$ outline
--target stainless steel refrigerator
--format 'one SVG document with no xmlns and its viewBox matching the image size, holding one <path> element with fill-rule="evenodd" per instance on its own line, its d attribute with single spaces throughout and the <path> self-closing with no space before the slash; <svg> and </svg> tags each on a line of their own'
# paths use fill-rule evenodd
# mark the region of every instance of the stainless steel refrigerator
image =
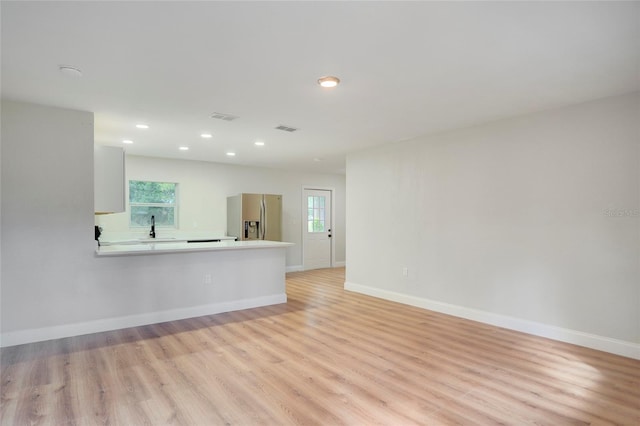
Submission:
<svg viewBox="0 0 640 426">
<path fill-rule="evenodd" d="M 239 240 L 259 240 L 282 241 L 282 196 L 269 194 L 252 194 L 244 193 L 233 196 L 227 197 L 227 235 L 236 237 Z"/>
</svg>

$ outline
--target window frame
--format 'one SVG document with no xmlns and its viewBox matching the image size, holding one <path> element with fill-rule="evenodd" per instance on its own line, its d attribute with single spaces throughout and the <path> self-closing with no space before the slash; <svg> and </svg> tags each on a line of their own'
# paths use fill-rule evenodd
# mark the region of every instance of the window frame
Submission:
<svg viewBox="0 0 640 426">
<path fill-rule="evenodd" d="M 307 233 L 327 233 L 326 218 L 326 197 L 322 196 L 312 195 L 307 195 Z M 316 224 L 322 224 L 322 230 L 316 230 Z M 309 208 L 309 203 L 310 199 L 313 199 L 313 206 Z M 318 213 L 318 217 L 316 219 L 316 212 Z M 318 201 L 318 205 L 316 207 L 316 201 Z M 319 203 L 321 199 L 323 202 Z"/>
<path fill-rule="evenodd" d="M 179 210 L 178 208 L 179 204 L 179 183 L 177 182 L 158 181 L 134 179 L 129 179 L 127 187 L 128 219 L 130 229 L 146 229 L 151 225 L 137 225 L 132 221 L 133 207 L 150 207 L 173 208 L 173 224 L 169 225 L 156 223 L 156 228 L 171 229 L 178 229 L 179 217 L 178 218 Z M 130 198 L 130 194 L 131 182 L 144 182 L 149 183 L 170 184 L 174 184 L 175 203 L 154 203 L 132 202 Z"/>
</svg>

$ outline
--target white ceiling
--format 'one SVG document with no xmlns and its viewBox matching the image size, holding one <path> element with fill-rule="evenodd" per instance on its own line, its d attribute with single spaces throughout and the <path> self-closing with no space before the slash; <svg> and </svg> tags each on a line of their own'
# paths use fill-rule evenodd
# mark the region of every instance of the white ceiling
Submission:
<svg viewBox="0 0 640 426">
<path fill-rule="evenodd" d="M 414 137 L 640 89 L 640 2 L 181 2 L 1 2 L 2 97 L 95 112 L 95 142 L 118 146 L 125 137 L 135 142 L 125 147 L 129 153 L 291 169 L 342 173 L 346 152 Z M 321 89 L 315 80 L 327 74 L 339 76 L 343 83 L 335 89 Z M 83 78 L 75 79 L 58 72 L 59 65 L 72 65 L 83 70 Z M 232 123 L 209 118 L 215 111 L 240 117 Z M 301 129 L 288 134 L 273 128 L 282 124 Z M 146 122 L 151 129 L 141 131 L 133 126 Z M 209 131 L 214 137 L 206 141 L 198 135 Z M 252 145 L 257 139 L 267 143 L 262 149 Z M 238 153 L 234 159 L 224 156 L 229 149 Z M 177 150 L 182 144 L 191 147 L 187 152 Z"/>
</svg>

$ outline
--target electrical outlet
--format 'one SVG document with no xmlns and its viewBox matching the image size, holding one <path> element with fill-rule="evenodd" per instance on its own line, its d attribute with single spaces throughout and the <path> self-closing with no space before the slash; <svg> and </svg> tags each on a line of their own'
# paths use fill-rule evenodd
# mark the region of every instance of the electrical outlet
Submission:
<svg viewBox="0 0 640 426">
<path fill-rule="evenodd" d="M 204 283 L 207 284 L 211 284 L 212 282 L 212 278 L 211 274 L 205 274 L 204 277 Z"/>
<path fill-rule="evenodd" d="M 407 267 L 403 267 L 402 270 L 402 274 L 404 277 L 408 277 L 408 269 Z"/>
</svg>

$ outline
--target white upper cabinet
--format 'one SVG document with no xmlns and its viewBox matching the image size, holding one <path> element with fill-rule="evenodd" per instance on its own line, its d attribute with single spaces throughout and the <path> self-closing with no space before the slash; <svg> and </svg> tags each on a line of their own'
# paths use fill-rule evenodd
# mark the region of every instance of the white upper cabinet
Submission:
<svg viewBox="0 0 640 426">
<path fill-rule="evenodd" d="M 94 212 L 98 214 L 125 212 L 125 162 L 124 149 L 117 147 L 94 145 Z"/>
</svg>

